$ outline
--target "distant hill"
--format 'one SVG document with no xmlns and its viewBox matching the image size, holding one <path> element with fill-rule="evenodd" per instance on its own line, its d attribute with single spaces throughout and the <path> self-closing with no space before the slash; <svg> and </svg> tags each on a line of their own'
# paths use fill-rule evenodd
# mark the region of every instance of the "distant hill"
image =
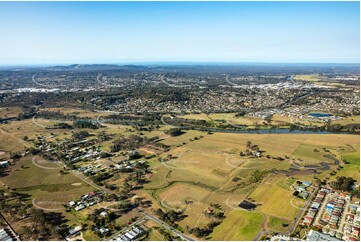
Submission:
<svg viewBox="0 0 361 242">
<path fill-rule="evenodd" d="M 359 73 L 359 64 L 352 63 L 348 64 L 336 63 L 245 63 L 225 63 L 215 62 L 211 63 L 193 62 L 147 62 L 142 63 L 114 64 L 75 64 L 67 65 L 45 66 L 0 66 L 0 71 L 31 71 L 35 73 L 40 72 L 97 72 L 106 71 L 135 72 L 150 71 L 162 73 L 167 72 L 177 72 L 190 74 L 211 73 L 225 74 L 227 73 L 251 75 L 255 73 L 259 75 L 284 74 L 290 72 L 294 74 L 334 73 L 340 74 L 345 73 Z"/>
<path fill-rule="evenodd" d="M 80 71 L 85 70 L 83 71 L 102 70 L 120 70 L 139 69 L 144 68 L 143 66 L 133 65 L 124 65 L 106 64 L 71 64 L 73 65 L 68 65 L 64 66 L 60 65 L 52 67 L 49 67 L 45 68 L 46 70 L 61 71 L 61 70 L 68 71 L 74 70 L 75 71 Z"/>
</svg>

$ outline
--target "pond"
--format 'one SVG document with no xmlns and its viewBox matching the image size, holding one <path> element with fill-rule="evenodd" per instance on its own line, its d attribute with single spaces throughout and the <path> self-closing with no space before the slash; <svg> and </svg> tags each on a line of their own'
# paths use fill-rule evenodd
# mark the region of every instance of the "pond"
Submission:
<svg viewBox="0 0 361 242">
<path fill-rule="evenodd" d="M 313 113 L 309 113 L 308 115 L 314 117 L 321 118 L 325 117 L 329 117 L 333 116 L 332 114 L 319 112 L 311 112 Z"/>
</svg>

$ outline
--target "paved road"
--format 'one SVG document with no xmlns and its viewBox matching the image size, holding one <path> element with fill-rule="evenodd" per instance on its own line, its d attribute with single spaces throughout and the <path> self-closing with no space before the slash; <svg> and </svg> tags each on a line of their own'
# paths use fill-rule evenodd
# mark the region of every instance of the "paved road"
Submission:
<svg viewBox="0 0 361 242">
<path fill-rule="evenodd" d="M 193 241 L 196 240 L 191 237 L 184 234 L 180 231 L 174 228 L 156 217 L 150 214 L 139 208 L 136 208 L 139 212 L 144 214 L 147 218 L 161 225 L 165 228 L 176 234 L 180 237 L 185 240 L 192 241 Z"/>
<path fill-rule="evenodd" d="M 102 191 L 106 193 L 110 193 L 109 190 L 106 189 L 95 184 L 91 181 L 89 181 L 87 177 L 77 171 L 71 170 L 72 174 L 80 179 L 86 183 L 97 189 Z"/>
<path fill-rule="evenodd" d="M 159 224 L 165 228 L 169 230 L 174 233 L 180 237 L 185 240 L 192 241 L 196 240 L 192 238 L 191 237 L 184 234 L 182 232 L 175 228 L 171 226 L 154 216 L 146 212 L 140 208 L 136 208 L 139 212 L 143 214 L 149 219 Z M 113 193 L 109 191 L 92 183 L 85 180 L 86 178 L 85 179 L 81 177 L 83 175 L 73 171 L 74 175 L 75 175 L 81 179 L 94 187 L 107 193 Z M 114 238 L 118 236 L 119 234 L 123 232 L 123 230 L 114 235 L 113 238 Z M 133 223 L 132 227 L 134 225 Z"/>
<path fill-rule="evenodd" d="M 337 230 L 337 232 L 343 233 L 343 227 L 346 222 L 346 217 L 349 205 L 349 201 L 346 201 L 346 203 L 344 207 L 342 216 L 341 221 Z"/>
<path fill-rule="evenodd" d="M 353 224 L 347 223 L 346 220 L 346 216 L 348 213 L 348 209 L 351 204 L 350 201 L 346 201 L 346 204 L 344 208 L 343 213 L 341 220 L 340 226 L 338 228 L 337 232 L 339 232 L 343 234 L 344 234 L 343 227 L 346 225 L 356 226 Z M 355 238 L 357 240 L 356 236 L 351 235 L 351 237 Z M 357 227 L 359 227 L 358 225 Z"/>
<path fill-rule="evenodd" d="M 293 233 L 295 228 L 296 228 L 299 223 L 299 220 L 302 219 L 302 218 L 304 214 L 307 210 L 307 209 L 311 204 L 320 188 L 316 188 L 310 196 L 308 200 L 304 206 L 302 208 L 296 217 L 293 224 L 292 225 L 290 229 L 290 233 Z"/>
<path fill-rule="evenodd" d="M 326 206 L 327 205 L 330 194 L 328 193 L 325 197 L 319 209 L 318 210 L 316 217 L 315 217 L 313 225 L 319 225 L 319 221 L 321 217 L 321 216 L 323 213 L 324 209 Z"/>
</svg>

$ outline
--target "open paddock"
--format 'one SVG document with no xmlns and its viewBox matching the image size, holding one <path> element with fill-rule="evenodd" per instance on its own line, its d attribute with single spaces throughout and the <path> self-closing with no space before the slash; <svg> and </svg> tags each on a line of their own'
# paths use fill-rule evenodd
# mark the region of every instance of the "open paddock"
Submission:
<svg viewBox="0 0 361 242">
<path fill-rule="evenodd" d="M 257 234 L 261 231 L 263 222 L 265 218 L 261 213 L 254 211 L 234 210 L 228 213 L 226 218 L 220 225 L 215 228 L 213 232 L 210 236 L 212 240 L 229 240 L 227 241 L 243 240 L 250 241 L 254 239 Z"/>
<path fill-rule="evenodd" d="M 196 226 L 201 226 L 211 221 L 210 218 L 206 218 L 204 215 L 202 220 L 197 221 L 196 218 L 200 217 L 204 212 L 209 204 L 207 204 L 207 198 L 210 194 L 209 191 L 201 187 L 192 184 L 186 183 L 176 183 L 164 189 L 157 190 L 157 195 L 159 198 L 161 206 L 166 209 L 173 209 L 183 211 L 187 217 L 180 222 L 180 226 L 187 226 L 192 227 Z"/>
<path fill-rule="evenodd" d="M 290 188 L 286 189 L 278 184 L 280 181 L 285 180 L 285 176 L 271 176 L 259 185 L 248 197 L 254 200 L 261 205 L 257 207 L 257 210 L 269 215 L 277 217 L 282 218 L 289 221 L 293 219 L 296 215 L 300 208 L 301 208 L 305 201 L 299 198 L 295 198 L 293 195 L 293 192 Z"/>
<path fill-rule="evenodd" d="M 352 177 L 359 182 L 360 182 L 360 145 L 358 144 L 359 145 L 355 145 L 352 147 L 356 150 L 353 152 L 346 152 L 341 154 L 342 159 L 349 163 L 350 164 L 342 164 L 343 168 L 339 171 L 337 172 L 337 176 L 341 176 Z"/>
<path fill-rule="evenodd" d="M 59 169 L 46 169 L 38 167 L 32 163 L 32 157 L 26 157 L 19 160 L 15 165 L 11 167 L 11 173 L 1 178 L 1 181 L 7 186 L 21 193 L 29 195 L 28 203 L 32 203 L 35 198 L 35 205 L 45 209 L 58 209 L 63 210 L 62 204 L 64 204 L 73 199 L 77 198 L 81 195 L 92 191 L 95 189 L 85 183 L 81 180 L 70 173 L 66 174 L 60 174 Z"/>
</svg>

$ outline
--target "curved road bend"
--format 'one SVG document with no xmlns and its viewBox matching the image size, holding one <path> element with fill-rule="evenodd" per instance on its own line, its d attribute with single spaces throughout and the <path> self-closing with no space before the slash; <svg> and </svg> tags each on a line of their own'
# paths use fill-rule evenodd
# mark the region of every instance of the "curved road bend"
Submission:
<svg viewBox="0 0 361 242">
<path fill-rule="evenodd" d="M 180 237 L 185 240 L 192 241 L 196 241 L 193 238 L 184 234 L 180 231 L 174 228 L 156 217 L 150 214 L 139 208 L 136 208 L 139 212 L 144 214 L 147 218 L 161 225 L 165 228 L 176 234 Z"/>
</svg>

